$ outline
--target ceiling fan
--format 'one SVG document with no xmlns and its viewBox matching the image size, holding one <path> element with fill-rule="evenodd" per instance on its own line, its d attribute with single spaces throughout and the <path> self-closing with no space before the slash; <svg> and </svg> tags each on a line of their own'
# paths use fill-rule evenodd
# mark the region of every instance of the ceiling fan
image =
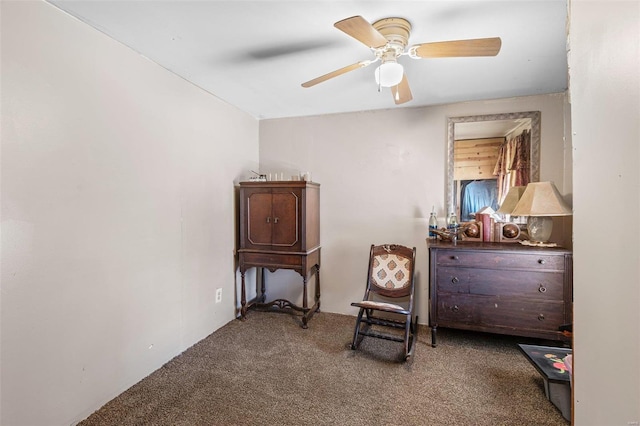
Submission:
<svg viewBox="0 0 640 426">
<path fill-rule="evenodd" d="M 371 24 L 361 16 L 354 16 L 334 23 L 335 27 L 364 44 L 371 49 L 375 56 L 373 60 L 363 60 L 323 75 L 301 84 L 306 88 L 357 69 L 363 68 L 380 60 L 381 64 L 375 71 L 374 76 L 379 87 L 390 87 L 395 104 L 400 104 L 410 101 L 412 96 L 408 81 L 402 65 L 397 61 L 400 56 L 407 55 L 414 59 L 448 57 L 496 56 L 501 49 L 501 41 L 500 37 L 446 41 L 417 44 L 406 49 L 411 30 L 411 24 L 406 19 L 395 17 L 381 19 Z"/>
</svg>

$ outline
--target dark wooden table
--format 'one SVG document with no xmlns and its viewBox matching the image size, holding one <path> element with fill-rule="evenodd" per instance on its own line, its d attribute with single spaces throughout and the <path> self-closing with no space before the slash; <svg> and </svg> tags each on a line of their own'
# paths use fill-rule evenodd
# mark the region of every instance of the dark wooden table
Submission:
<svg viewBox="0 0 640 426">
<path fill-rule="evenodd" d="M 541 375 L 543 379 L 546 397 L 559 409 L 566 420 L 571 420 L 571 386 L 570 373 L 564 363 L 565 357 L 573 352 L 568 348 L 522 344 L 518 344 L 519 348 L 525 356 Z"/>
</svg>

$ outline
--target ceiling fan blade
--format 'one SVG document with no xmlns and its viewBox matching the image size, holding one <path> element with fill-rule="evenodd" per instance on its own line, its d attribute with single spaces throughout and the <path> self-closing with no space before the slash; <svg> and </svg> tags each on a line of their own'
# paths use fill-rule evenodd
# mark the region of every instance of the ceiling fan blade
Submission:
<svg viewBox="0 0 640 426">
<path fill-rule="evenodd" d="M 384 46 L 387 44 L 387 39 L 366 20 L 361 16 L 355 16 L 336 22 L 334 25 L 335 27 L 364 44 L 368 47 L 372 48 L 376 48 Z"/>
<path fill-rule="evenodd" d="M 420 44 L 412 46 L 409 50 L 409 56 L 416 58 L 458 57 L 485 56 L 496 56 L 500 50 L 501 46 L 501 40 L 498 36 L 493 38 L 487 38 L 438 42 Z"/>
<path fill-rule="evenodd" d="M 391 87 L 391 91 L 395 104 L 402 104 L 410 101 L 413 99 L 406 74 L 404 74 L 402 80 L 398 85 Z"/>
<path fill-rule="evenodd" d="M 317 84 L 346 73 L 360 68 L 365 67 L 375 61 L 369 60 L 366 60 L 344 67 L 321 76 L 306 82 L 302 83 L 302 87 L 308 88 L 313 86 Z"/>
</svg>

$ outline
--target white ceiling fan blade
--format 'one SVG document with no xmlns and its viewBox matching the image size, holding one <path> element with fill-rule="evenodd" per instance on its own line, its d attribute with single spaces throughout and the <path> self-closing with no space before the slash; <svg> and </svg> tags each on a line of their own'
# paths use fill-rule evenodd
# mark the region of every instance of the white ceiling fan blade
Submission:
<svg viewBox="0 0 640 426">
<path fill-rule="evenodd" d="M 409 55 L 414 58 L 460 57 L 485 56 L 495 56 L 499 53 L 501 46 L 501 40 L 498 36 L 493 38 L 488 38 L 447 41 L 418 44 L 409 48 Z"/>
<path fill-rule="evenodd" d="M 370 60 L 364 60 L 339 69 L 326 74 L 306 82 L 302 83 L 302 87 L 306 88 L 311 87 L 317 84 L 346 73 L 351 71 L 365 67 L 376 61 Z"/>
<path fill-rule="evenodd" d="M 397 85 L 391 87 L 391 91 L 395 104 L 402 104 L 410 101 L 413 99 L 406 74 L 404 74 L 401 82 Z"/>
<path fill-rule="evenodd" d="M 334 25 L 335 27 L 364 44 L 368 47 L 372 48 L 376 48 L 384 46 L 387 44 L 387 39 L 366 20 L 361 16 L 355 16 L 336 22 Z"/>
</svg>

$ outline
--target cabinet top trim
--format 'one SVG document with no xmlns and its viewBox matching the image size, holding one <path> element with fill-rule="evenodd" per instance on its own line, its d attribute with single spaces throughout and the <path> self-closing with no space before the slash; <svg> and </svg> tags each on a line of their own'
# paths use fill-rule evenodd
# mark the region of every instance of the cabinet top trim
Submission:
<svg viewBox="0 0 640 426">
<path fill-rule="evenodd" d="M 238 184 L 243 187 L 260 187 L 264 188 L 281 187 L 285 187 L 289 188 L 294 187 L 298 187 L 302 188 L 307 187 L 318 187 L 321 185 L 315 182 L 301 181 L 275 181 L 261 182 L 247 181 L 243 181 Z"/>
</svg>

